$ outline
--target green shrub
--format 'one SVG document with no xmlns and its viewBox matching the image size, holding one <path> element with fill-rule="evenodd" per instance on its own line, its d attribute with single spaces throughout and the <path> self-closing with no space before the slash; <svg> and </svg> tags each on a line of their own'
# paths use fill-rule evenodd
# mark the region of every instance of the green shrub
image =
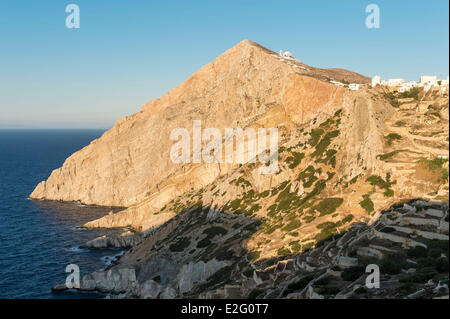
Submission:
<svg viewBox="0 0 450 319">
<path fill-rule="evenodd" d="M 384 154 L 377 155 L 377 158 L 383 161 L 385 161 L 390 158 L 398 154 L 398 153 L 405 152 L 405 150 L 397 150 Z"/>
<path fill-rule="evenodd" d="M 448 273 L 449 271 L 449 262 L 448 258 L 444 258 L 442 257 L 437 259 L 435 265 L 435 269 L 440 273 Z"/>
<path fill-rule="evenodd" d="M 401 98 L 415 98 L 413 99 L 418 100 L 419 98 L 420 89 L 416 87 L 415 88 L 411 88 L 410 90 L 400 93 L 399 96 Z"/>
<path fill-rule="evenodd" d="M 354 216 L 350 214 L 348 215 L 344 218 L 342 220 L 342 224 L 345 224 L 352 221 Z"/>
<path fill-rule="evenodd" d="M 172 252 L 183 252 L 185 248 L 189 246 L 190 242 L 189 238 L 187 237 L 182 237 L 175 243 L 170 245 L 169 248 Z"/>
<path fill-rule="evenodd" d="M 387 227 L 383 227 L 380 231 L 386 233 L 391 233 L 396 231 L 396 229 L 392 227 L 386 226 Z"/>
<path fill-rule="evenodd" d="M 270 190 L 266 190 L 264 191 L 259 194 L 259 198 L 264 198 L 270 195 Z"/>
<path fill-rule="evenodd" d="M 448 258 L 449 254 L 449 241 L 447 240 L 442 240 L 434 239 L 426 242 L 427 247 L 429 248 L 430 252 L 437 251 L 438 251 L 438 256 L 442 255 L 440 254 L 445 254 Z M 437 256 L 437 254 L 434 255 Z"/>
<path fill-rule="evenodd" d="M 278 256 L 283 257 L 288 255 L 292 253 L 291 252 L 289 248 L 279 248 L 277 252 Z"/>
<path fill-rule="evenodd" d="M 241 175 L 237 180 L 235 184 L 237 185 L 235 186 L 239 186 L 239 185 L 244 188 L 247 187 L 251 187 L 251 186 L 250 182 L 246 180 Z"/>
<path fill-rule="evenodd" d="M 255 299 L 260 296 L 264 293 L 264 290 L 256 289 L 255 289 L 251 291 L 247 297 L 247 299 Z"/>
<path fill-rule="evenodd" d="M 284 227 L 283 230 L 289 232 L 294 230 L 300 227 L 301 226 L 301 222 L 298 220 L 293 220 Z"/>
<path fill-rule="evenodd" d="M 386 144 L 389 146 L 391 146 L 394 141 L 401 140 L 402 138 L 399 134 L 393 133 L 392 133 L 388 134 L 388 135 L 384 137 L 386 141 Z"/>
<path fill-rule="evenodd" d="M 392 183 L 389 182 L 384 180 L 384 179 L 379 176 L 376 175 L 372 175 L 366 179 L 372 186 L 376 186 L 382 189 L 386 189 L 390 187 Z"/>
<path fill-rule="evenodd" d="M 308 283 L 314 279 L 315 275 L 316 274 L 308 274 L 296 282 L 288 285 L 287 290 L 291 292 L 293 291 L 300 290 L 304 288 L 308 285 Z"/>
<path fill-rule="evenodd" d="M 250 262 L 253 262 L 259 258 L 261 253 L 260 252 L 255 250 L 256 251 L 252 251 L 248 253 L 247 257 Z"/>
<path fill-rule="evenodd" d="M 293 251 L 295 252 L 299 252 L 301 250 L 301 246 L 298 241 L 294 242 L 291 242 L 290 245 Z"/>
<path fill-rule="evenodd" d="M 357 279 L 362 275 L 365 273 L 365 268 L 362 266 L 354 266 L 352 267 L 346 268 L 341 274 L 341 278 L 346 281 L 353 281 Z"/>
<path fill-rule="evenodd" d="M 264 233 L 267 234 L 271 234 L 277 229 L 281 227 L 281 224 L 279 223 L 275 223 L 277 224 L 268 225 L 270 224 L 265 224 L 263 225 Z"/>
<path fill-rule="evenodd" d="M 220 261 L 233 259 L 234 255 L 234 254 L 233 250 L 229 250 L 228 247 L 226 247 L 224 248 L 218 249 L 215 254 L 215 258 Z"/>
<path fill-rule="evenodd" d="M 425 248 L 421 246 L 417 246 L 413 248 L 407 250 L 407 253 L 408 257 L 413 258 L 420 258 L 427 257 L 428 255 L 428 250 Z"/>
<path fill-rule="evenodd" d="M 337 231 L 337 229 L 335 228 L 327 228 L 329 229 L 324 229 L 318 234 L 315 237 L 316 242 L 319 243 L 323 242 L 327 240 L 334 235 Z"/>
<path fill-rule="evenodd" d="M 252 206 L 249 210 L 245 211 L 245 215 L 247 216 L 251 216 L 262 208 L 261 207 L 259 204 L 256 204 Z"/>
<path fill-rule="evenodd" d="M 374 211 L 374 204 L 370 198 L 370 196 L 368 195 L 363 195 L 364 200 L 360 202 L 360 206 L 365 209 L 368 213 L 372 213 L 370 212 Z"/>
<path fill-rule="evenodd" d="M 290 165 L 287 166 L 291 169 L 292 169 L 298 166 L 302 160 L 304 158 L 305 154 L 296 152 L 294 152 L 291 154 L 293 155 L 286 158 L 286 162 Z"/>
<path fill-rule="evenodd" d="M 362 286 L 358 288 L 354 291 L 356 294 L 363 294 L 367 292 L 367 289 L 365 287 Z"/>
<path fill-rule="evenodd" d="M 384 196 L 387 197 L 393 197 L 394 195 L 394 191 L 391 189 L 386 189 L 383 193 Z"/>
<path fill-rule="evenodd" d="M 211 242 L 208 238 L 205 238 L 201 240 L 197 243 L 197 248 L 203 248 L 208 246 L 212 243 Z"/>
<path fill-rule="evenodd" d="M 416 273 L 409 275 L 402 276 L 399 281 L 402 283 L 425 283 L 429 280 L 438 275 L 438 272 L 433 268 L 435 267 L 423 267 L 425 268 L 418 269 Z"/>
<path fill-rule="evenodd" d="M 313 166 L 309 165 L 307 168 L 300 173 L 297 179 L 298 181 L 302 181 L 305 188 L 307 188 L 311 187 L 314 182 L 318 179 L 315 175 L 316 172 Z"/>
<path fill-rule="evenodd" d="M 402 267 L 406 264 L 406 260 L 405 256 L 398 254 L 394 254 L 396 255 L 389 255 L 383 258 L 380 262 L 380 269 L 383 274 L 394 275 L 399 274 L 401 271 Z"/>
<path fill-rule="evenodd" d="M 314 248 L 314 242 L 312 242 L 302 245 L 302 250 L 305 251 L 306 251 L 312 248 L 313 246 Z"/>
<path fill-rule="evenodd" d="M 215 237 L 216 236 L 223 235 L 227 234 L 227 230 L 221 227 L 217 226 L 214 226 L 204 230 L 203 233 L 207 235 L 207 238 L 211 239 Z"/>
<path fill-rule="evenodd" d="M 328 215 L 329 214 L 334 213 L 339 206 L 343 203 L 343 199 L 341 198 L 327 198 L 322 200 L 320 200 L 322 201 L 311 209 L 316 210 L 320 212 L 320 216 Z"/>
<path fill-rule="evenodd" d="M 229 208 L 234 211 L 238 210 L 239 206 L 240 208 L 241 203 L 241 199 L 238 198 L 230 202 L 227 206 L 227 208 Z"/>
<path fill-rule="evenodd" d="M 331 280 L 330 276 L 326 276 L 322 278 L 314 282 L 316 283 L 313 284 L 321 286 L 322 285 L 327 285 Z"/>
<path fill-rule="evenodd" d="M 440 183 L 444 183 L 448 181 L 449 177 L 449 171 L 447 168 L 443 167 L 445 163 L 449 161 L 449 159 L 439 158 L 435 158 L 431 160 L 423 159 L 419 161 L 419 164 L 426 169 L 431 172 L 437 174 L 440 178 Z"/>
<path fill-rule="evenodd" d="M 329 286 L 327 287 L 320 287 L 317 289 L 317 293 L 321 295 L 335 295 L 339 293 L 340 291 L 340 289 L 338 287 L 334 286 Z"/>
<path fill-rule="evenodd" d="M 389 102 L 393 107 L 398 108 L 400 104 L 397 98 L 393 93 L 389 92 L 390 93 L 385 93 L 384 96 Z"/>
<path fill-rule="evenodd" d="M 332 222 L 325 222 L 316 226 L 318 227 L 316 228 L 321 229 L 327 229 L 334 228 L 336 227 L 336 223 Z"/>
<path fill-rule="evenodd" d="M 313 129 L 311 132 L 311 136 L 309 141 L 308 142 L 311 146 L 315 146 L 318 142 L 321 136 L 324 132 L 324 130 L 322 129 Z"/>
<path fill-rule="evenodd" d="M 339 130 L 335 130 L 327 133 L 325 135 L 316 146 L 315 149 L 315 151 L 310 155 L 313 157 L 321 157 L 331 143 L 331 140 L 336 137 L 340 134 L 340 131 Z"/>
<path fill-rule="evenodd" d="M 333 149 L 331 149 L 326 151 L 325 156 L 323 159 L 320 159 L 316 160 L 316 163 L 322 163 L 326 165 L 331 165 L 334 169 L 336 165 L 336 159 L 335 155 L 337 154 L 337 151 Z M 331 179 L 330 177 L 329 179 Z M 334 174 L 333 175 L 334 177 Z"/>
</svg>

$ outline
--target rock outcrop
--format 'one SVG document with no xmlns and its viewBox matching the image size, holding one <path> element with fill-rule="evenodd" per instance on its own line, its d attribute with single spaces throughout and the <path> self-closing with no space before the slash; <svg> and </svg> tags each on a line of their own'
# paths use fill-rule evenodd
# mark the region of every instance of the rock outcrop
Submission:
<svg viewBox="0 0 450 319">
<path fill-rule="evenodd" d="M 204 282 L 212 275 L 222 268 L 228 264 L 224 261 L 217 261 L 216 259 L 212 259 L 207 262 L 206 263 L 202 261 L 195 263 L 192 262 L 182 267 L 179 274 L 177 279 L 179 292 L 182 294 L 190 291 L 196 284 Z"/>
<path fill-rule="evenodd" d="M 131 289 L 136 282 L 136 275 L 134 269 L 130 269 L 115 267 L 117 268 L 112 268 L 106 271 L 100 271 L 96 272 L 86 275 L 81 279 L 80 286 L 79 290 L 90 291 L 96 291 L 108 293 L 112 293 L 116 294 L 123 293 Z"/>
<path fill-rule="evenodd" d="M 176 197 L 194 189 L 199 189 L 226 173 L 237 165 L 197 164 L 180 165 L 171 162 L 169 154 L 172 143 L 169 133 L 175 128 L 187 128 L 192 134 L 192 120 L 202 120 L 202 127 L 214 127 L 223 130 L 227 127 L 273 127 L 298 125 L 333 113 L 343 105 L 346 96 L 352 100 L 353 93 L 328 82 L 327 71 L 307 66 L 295 60 L 289 61 L 250 41 L 245 40 L 202 68 L 186 81 L 160 98 L 151 101 L 144 105 L 140 112 L 120 120 L 100 138 L 68 158 L 62 167 L 54 170 L 48 180 L 41 182 L 31 194 L 30 198 L 70 201 L 79 201 L 86 204 L 129 207 L 126 211 L 106 217 L 100 221 L 87 224 L 88 227 L 112 227 L 133 226 L 147 228 L 156 226 L 172 217 L 171 215 L 154 216 L 165 204 Z M 354 75 L 363 83 L 368 78 Z"/>
<path fill-rule="evenodd" d="M 79 248 L 92 248 L 96 249 L 112 247 L 110 248 L 125 248 L 132 247 L 137 245 L 141 242 L 144 237 L 143 233 L 138 233 L 127 231 L 119 235 L 113 235 L 109 236 L 105 235 L 101 236 L 89 241 Z"/>
</svg>

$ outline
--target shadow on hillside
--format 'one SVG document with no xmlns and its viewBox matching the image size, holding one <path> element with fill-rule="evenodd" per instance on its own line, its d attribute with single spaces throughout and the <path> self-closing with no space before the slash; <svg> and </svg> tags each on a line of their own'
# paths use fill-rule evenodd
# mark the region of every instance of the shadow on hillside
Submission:
<svg viewBox="0 0 450 319">
<path fill-rule="evenodd" d="M 379 218 L 370 226 L 364 223 L 354 223 L 346 230 L 338 234 L 331 231 L 329 236 L 317 242 L 315 246 L 306 248 L 302 246 L 299 252 L 294 252 L 292 245 L 286 250 L 278 250 L 279 256 L 259 260 L 259 254 L 269 242 L 263 242 L 255 249 L 248 249 L 247 240 L 263 229 L 263 220 L 240 213 L 225 211 L 207 206 L 193 206 L 184 210 L 163 224 L 153 229 L 140 244 L 130 249 L 111 266 L 135 267 L 138 281 L 142 283 L 151 279 L 164 286 L 170 284 L 178 275 L 182 267 L 189 263 L 209 262 L 214 259 L 227 264 L 214 272 L 204 281 L 196 284 L 193 289 L 183 294 L 183 298 L 198 298 L 202 292 L 220 290 L 226 285 L 237 285 L 241 287 L 241 295 L 233 298 L 253 298 L 270 290 L 274 292 L 268 298 L 286 297 L 288 293 L 303 289 L 308 283 L 328 270 L 343 270 L 344 281 L 357 279 L 364 273 L 366 264 L 374 262 L 376 256 L 361 256 L 357 249 L 344 245 L 370 229 L 396 236 L 406 236 L 379 223 Z M 394 274 L 400 273 L 403 267 L 410 266 L 405 262 L 408 251 L 403 244 L 379 238 L 369 239 L 360 238 L 359 246 L 364 247 L 373 244 L 396 253 L 387 255 L 380 262 L 384 265 L 382 270 Z M 413 199 L 400 202 L 383 211 L 382 216 L 395 211 L 401 214 L 410 214 L 409 205 L 420 199 Z M 436 264 L 436 257 L 419 252 L 427 261 L 420 267 L 443 267 Z M 448 202 L 429 202 L 427 209 L 446 209 L 448 223 Z M 335 258 L 338 254 L 349 258 L 350 267 L 340 267 Z M 422 281 L 437 274 L 434 270 L 417 279 L 410 279 Z M 359 264 L 351 265 L 352 258 L 359 258 Z M 446 269 L 448 275 L 448 238 L 447 241 L 447 264 Z M 345 244 L 341 247 L 337 244 L 340 240 Z M 292 236 L 292 243 L 297 239 Z M 425 231 L 431 230 L 424 226 Z"/>
<path fill-rule="evenodd" d="M 126 208 L 123 207 L 115 207 L 91 205 L 85 205 L 75 202 L 68 202 L 49 200 L 43 200 L 31 199 L 30 201 L 31 209 L 36 210 L 43 214 L 43 216 L 47 216 L 53 220 L 67 221 L 73 224 L 80 226 L 88 222 L 102 217 L 111 212 L 116 213 Z"/>
<path fill-rule="evenodd" d="M 206 217 L 210 211 L 211 207 L 202 207 L 195 210 L 190 209 L 185 211 L 176 217 L 182 219 L 187 217 L 191 218 L 193 212 L 200 213 L 204 215 L 201 219 L 196 219 L 195 225 L 202 228 L 206 224 L 217 226 L 223 225 L 224 219 L 238 220 L 242 223 L 240 227 L 235 226 L 239 234 L 232 243 L 226 236 L 205 247 L 209 254 L 203 256 L 203 260 L 209 260 L 213 258 L 231 260 L 231 265 L 220 270 L 209 278 L 206 282 L 199 285 L 183 297 L 197 297 L 202 291 L 218 289 L 225 285 L 239 284 L 244 277 L 251 281 L 255 272 L 264 285 L 272 285 L 276 291 L 276 285 L 283 283 L 284 275 L 294 277 L 303 275 L 310 280 L 319 274 L 323 274 L 327 269 L 344 270 L 345 280 L 354 280 L 364 273 L 366 265 L 375 262 L 382 263 L 382 271 L 394 274 L 399 274 L 402 268 L 407 266 L 406 260 L 407 256 L 412 259 L 409 248 L 405 244 L 377 237 L 370 239 L 362 237 L 358 239 L 358 247 L 372 246 L 385 248 L 384 257 L 370 256 L 371 251 L 360 250 L 350 246 L 341 248 L 340 255 L 350 258 L 346 261 L 350 263 L 357 258 L 360 263 L 349 267 L 341 267 L 335 258 L 339 249 L 336 245 L 339 240 L 347 244 L 362 234 L 375 230 L 382 233 L 409 239 L 408 235 L 392 229 L 380 223 L 380 219 L 375 220 L 371 225 L 355 222 L 345 231 L 331 235 L 327 238 L 317 242 L 315 246 L 296 253 L 292 252 L 267 259 L 259 259 L 256 252 L 247 248 L 246 241 L 261 229 L 261 221 L 255 218 L 228 212 L 222 212 L 220 217 L 208 220 Z M 421 199 L 410 199 L 398 203 L 381 212 L 382 214 L 399 213 L 406 216 L 415 213 L 406 208 Z M 448 202 L 434 201 L 428 201 L 425 209 L 447 210 L 446 222 L 448 222 Z M 190 223 L 179 228 L 168 239 L 170 240 L 178 236 L 186 235 L 194 224 Z M 243 297 L 254 297 L 259 290 L 257 284 L 255 289 L 250 290 Z M 296 289 L 291 288 L 279 292 L 283 297 Z M 294 263 L 298 265 L 303 264 L 304 268 L 317 269 L 314 271 L 300 270 Z M 425 231 L 434 232 L 427 226 L 414 226 Z M 424 266 L 435 266 L 434 262 L 426 261 Z M 239 245 L 239 249 L 234 249 L 232 254 L 228 252 L 235 245 Z M 415 239 L 420 243 L 430 243 L 424 239 Z M 433 269 L 433 272 L 424 276 L 429 279 L 430 274 L 437 275 Z M 313 277 L 309 278 L 306 273 L 313 273 Z M 303 287 L 300 282 L 295 288 Z M 448 258 L 447 260 L 447 274 L 448 272 Z M 231 226 L 226 222 L 226 227 Z"/>
</svg>

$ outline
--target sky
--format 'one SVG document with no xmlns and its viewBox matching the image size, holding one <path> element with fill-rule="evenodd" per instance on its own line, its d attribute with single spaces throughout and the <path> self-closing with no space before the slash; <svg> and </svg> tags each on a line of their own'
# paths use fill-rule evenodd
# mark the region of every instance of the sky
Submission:
<svg viewBox="0 0 450 319">
<path fill-rule="evenodd" d="M 334 67 L 344 68 L 369 76 L 379 75 L 383 78 L 403 78 L 414 81 L 425 74 L 447 77 L 449 68 L 449 2 L 445 0 L 344 0 L 340 1 L 260 0 L 178 0 L 153 1 L 149 0 L 110 1 L 98 0 L 48 0 L 44 1 L 2 0 L 0 4 L 0 128 L 110 128 L 119 118 L 139 111 L 140 107 L 149 100 L 159 97 L 185 80 L 201 67 L 244 39 L 252 40 L 274 51 L 288 50 L 303 63 L 321 68 Z M 80 29 L 66 28 L 66 6 L 72 3 L 80 7 Z M 366 28 L 366 6 L 372 3 L 380 7 L 380 28 Z"/>
</svg>

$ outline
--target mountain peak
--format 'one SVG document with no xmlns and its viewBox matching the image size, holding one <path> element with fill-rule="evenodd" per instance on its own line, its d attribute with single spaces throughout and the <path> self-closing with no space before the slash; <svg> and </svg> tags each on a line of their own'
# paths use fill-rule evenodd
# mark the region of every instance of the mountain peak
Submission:
<svg viewBox="0 0 450 319">
<path fill-rule="evenodd" d="M 266 52 L 267 53 L 276 53 L 272 51 L 259 44 L 256 42 L 246 39 L 245 39 L 241 41 L 229 50 L 235 49 L 250 48 L 255 48 L 260 49 Z"/>
</svg>

